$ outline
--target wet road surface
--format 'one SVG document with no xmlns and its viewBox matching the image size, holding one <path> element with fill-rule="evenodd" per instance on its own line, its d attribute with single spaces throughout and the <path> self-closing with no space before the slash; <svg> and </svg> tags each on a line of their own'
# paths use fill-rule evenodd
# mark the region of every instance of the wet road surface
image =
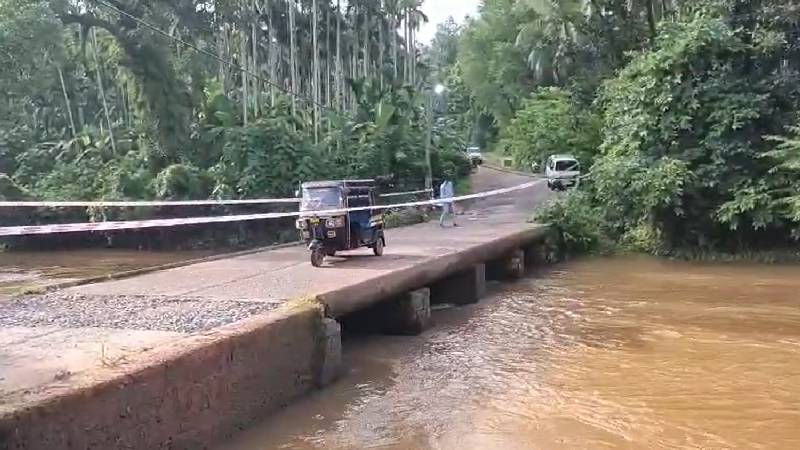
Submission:
<svg viewBox="0 0 800 450">
<path fill-rule="evenodd" d="M 344 341 L 346 373 L 338 383 L 297 403 L 221 445 L 217 450 L 308 449 L 398 449 L 711 448 L 800 449 L 800 266 L 714 265 L 665 262 L 647 258 L 588 259 L 570 263 L 513 284 L 495 287 L 492 295 L 476 306 L 435 312 L 435 327 L 419 337 L 351 336 Z"/>
<path fill-rule="evenodd" d="M 71 281 L 184 261 L 192 260 L 224 252 L 222 248 L 213 250 L 141 251 L 122 249 L 73 249 L 49 251 L 0 251 L 0 299 L 28 290 L 45 287 L 67 281 Z M 551 194 L 544 187 L 538 187 L 509 195 L 480 200 L 479 205 L 472 201 L 468 204 L 461 204 L 459 209 L 472 209 L 464 216 L 459 216 L 462 222 L 498 216 L 511 211 L 522 211 L 524 219 L 534 206 L 542 203 Z M 521 176 L 483 168 L 472 176 L 471 185 L 473 192 L 483 192 L 530 181 L 530 177 Z"/>
<path fill-rule="evenodd" d="M 57 251 L 28 251 L 0 252 L 0 297 L 4 294 L 12 294 L 24 289 L 40 288 L 61 282 L 87 278 L 200 258 L 214 254 L 214 251 L 204 250 L 194 250 L 167 252 L 140 251 L 121 249 L 73 249 Z"/>
</svg>

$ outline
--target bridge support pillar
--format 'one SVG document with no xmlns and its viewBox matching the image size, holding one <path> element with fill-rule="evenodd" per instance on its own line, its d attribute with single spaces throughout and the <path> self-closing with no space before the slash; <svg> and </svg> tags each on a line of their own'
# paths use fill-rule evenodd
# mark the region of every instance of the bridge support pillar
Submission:
<svg viewBox="0 0 800 450">
<path fill-rule="evenodd" d="M 487 277 L 492 280 L 498 280 L 517 279 L 523 277 L 525 273 L 526 263 L 526 251 L 519 249 L 513 251 L 507 256 L 494 261 L 490 262 L 487 268 Z"/>
<path fill-rule="evenodd" d="M 379 318 L 382 322 L 381 327 L 384 333 L 399 335 L 418 335 L 427 328 L 430 322 L 431 315 L 430 298 L 430 289 L 426 288 L 416 290 L 412 291 L 399 297 L 379 305 Z"/>
<path fill-rule="evenodd" d="M 430 300 L 430 288 L 421 288 L 376 304 L 366 309 L 347 316 L 342 319 L 345 329 L 360 332 L 396 335 L 418 335 L 428 327 L 431 315 Z"/>
<path fill-rule="evenodd" d="M 536 267 L 545 264 L 548 260 L 545 243 L 543 241 L 531 245 L 525 249 L 525 262 L 528 267 Z"/>
<path fill-rule="evenodd" d="M 479 299 L 485 295 L 486 291 L 486 264 L 478 264 L 469 269 L 455 274 L 434 283 L 431 287 L 431 302 L 435 304 L 440 304 L 445 303 L 459 305 L 477 303 Z"/>
<path fill-rule="evenodd" d="M 322 319 L 319 347 L 320 351 L 319 357 L 318 382 L 319 386 L 325 386 L 336 380 L 340 374 L 342 362 L 341 330 L 341 326 L 336 320 L 327 318 Z"/>
</svg>

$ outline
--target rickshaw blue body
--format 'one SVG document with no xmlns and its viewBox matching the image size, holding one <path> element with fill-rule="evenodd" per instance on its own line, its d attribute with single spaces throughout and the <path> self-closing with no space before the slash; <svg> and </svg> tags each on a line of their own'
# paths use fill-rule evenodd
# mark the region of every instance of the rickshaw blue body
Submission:
<svg viewBox="0 0 800 450">
<path fill-rule="evenodd" d="M 321 266 L 325 256 L 333 256 L 339 251 L 345 251 L 365 247 L 372 248 L 375 255 L 382 255 L 385 243 L 383 211 L 377 206 L 376 183 L 372 180 L 344 180 L 340 181 L 324 181 L 303 183 L 301 187 L 302 197 L 300 212 L 300 217 L 297 222 L 297 226 L 311 253 L 311 261 L 313 266 Z M 352 212 L 349 208 L 358 208 Z"/>
</svg>

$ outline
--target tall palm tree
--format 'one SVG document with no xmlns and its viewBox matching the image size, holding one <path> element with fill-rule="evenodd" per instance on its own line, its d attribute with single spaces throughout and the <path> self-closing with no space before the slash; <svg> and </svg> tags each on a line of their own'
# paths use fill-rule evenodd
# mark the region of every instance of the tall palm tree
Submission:
<svg viewBox="0 0 800 450">
<path fill-rule="evenodd" d="M 331 23 L 330 16 L 331 8 L 330 4 L 326 1 L 326 16 L 325 20 L 326 24 L 325 29 L 325 47 L 325 54 L 326 58 L 325 71 L 326 75 L 325 80 L 325 88 L 326 92 L 325 99 L 326 99 L 325 104 L 330 107 L 331 103 L 331 48 L 330 44 L 331 30 Z"/>
<path fill-rule="evenodd" d="M 251 50 L 252 54 L 251 59 L 251 68 L 253 73 L 259 73 L 258 60 L 258 53 L 259 41 L 257 33 L 257 29 L 259 18 L 258 12 L 260 9 L 258 4 L 258 0 L 252 0 L 250 13 L 251 13 L 250 21 L 251 41 Z M 260 80 L 256 77 L 252 77 L 252 89 L 253 111 L 254 117 L 258 117 L 260 106 L 259 102 L 260 94 Z"/>
<path fill-rule="evenodd" d="M 110 115 L 105 93 L 105 89 L 102 80 L 102 76 L 100 62 L 98 55 L 98 44 L 96 34 L 96 30 L 92 28 L 91 33 L 92 45 L 94 60 L 96 68 L 97 82 L 98 90 L 102 103 L 104 114 L 108 127 L 108 132 L 113 153 L 117 153 L 113 130 L 113 126 Z"/>
<path fill-rule="evenodd" d="M 315 144 L 319 142 L 319 122 L 320 112 L 319 107 L 321 90 L 319 85 L 320 81 L 320 67 L 319 54 L 318 31 L 318 15 L 317 0 L 312 0 L 312 19 L 313 73 L 313 80 L 312 84 L 314 105 L 313 104 L 314 116 Z"/>
<path fill-rule="evenodd" d="M 398 24 L 401 23 L 401 16 L 402 12 L 399 0 L 385 0 L 385 6 L 384 10 L 388 21 L 388 27 L 391 33 L 391 43 L 392 61 L 394 78 L 398 78 L 398 68 L 399 64 L 398 57 L 398 41 L 397 34 Z"/>
<path fill-rule="evenodd" d="M 341 0 L 337 0 L 336 11 L 336 89 L 339 106 L 342 112 L 345 108 L 345 100 L 343 94 L 344 87 L 343 67 L 341 39 L 341 23 L 342 19 Z"/>
<path fill-rule="evenodd" d="M 294 94 L 298 92 L 296 55 L 295 34 L 295 11 L 296 7 L 295 0 L 287 0 L 289 19 L 288 24 L 288 32 L 290 44 L 290 64 L 291 86 L 291 90 Z M 294 115 L 296 112 L 296 101 L 294 96 L 292 96 L 292 111 Z"/>
<path fill-rule="evenodd" d="M 529 68 L 533 71 L 534 78 L 538 83 L 545 84 L 559 83 L 569 72 L 573 63 L 570 50 L 581 40 L 580 26 L 593 11 L 597 3 L 590 0 L 524 0 L 517 3 L 516 7 L 520 16 L 528 18 L 517 35 L 516 46 L 526 51 Z"/>
<path fill-rule="evenodd" d="M 416 39 L 415 34 L 422 24 L 428 22 L 428 18 L 421 10 L 422 0 L 402 0 L 405 13 L 406 46 L 407 52 L 406 60 L 407 76 L 406 81 L 413 85 L 416 83 L 416 66 L 417 60 Z"/>
<path fill-rule="evenodd" d="M 63 97 L 65 102 L 65 108 L 67 112 L 70 126 L 71 133 L 73 138 L 77 136 L 77 130 L 72 110 L 72 106 L 69 95 L 67 89 L 62 69 L 60 63 L 56 62 L 56 67 L 59 78 L 61 88 Z"/>
</svg>

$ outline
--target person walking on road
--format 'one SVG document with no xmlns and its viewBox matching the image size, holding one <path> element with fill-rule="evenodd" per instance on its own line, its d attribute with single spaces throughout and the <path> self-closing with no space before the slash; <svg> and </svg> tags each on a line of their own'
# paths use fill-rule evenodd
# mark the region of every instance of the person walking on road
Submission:
<svg viewBox="0 0 800 450">
<path fill-rule="evenodd" d="M 441 184 L 439 189 L 440 191 L 440 200 L 442 209 L 442 213 L 439 222 L 440 227 L 444 227 L 444 222 L 449 214 L 452 218 L 452 226 L 457 227 L 455 212 L 453 207 L 454 187 L 448 176 Z"/>
</svg>

